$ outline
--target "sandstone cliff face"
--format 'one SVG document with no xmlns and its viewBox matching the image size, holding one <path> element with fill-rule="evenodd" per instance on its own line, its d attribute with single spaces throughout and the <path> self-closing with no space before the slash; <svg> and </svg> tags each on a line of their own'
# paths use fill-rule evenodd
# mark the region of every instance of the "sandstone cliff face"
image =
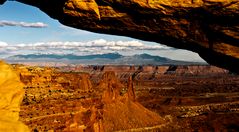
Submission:
<svg viewBox="0 0 239 132">
<path fill-rule="evenodd" d="M 89 79 L 89 74 L 85 73 L 79 73 L 81 74 L 75 73 L 71 73 L 73 74 L 67 73 L 60 73 L 55 76 L 57 76 L 56 79 L 57 79 L 56 82 L 61 84 L 64 88 L 69 89 L 80 90 L 84 91 L 88 91 L 92 90 L 92 85 Z"/>
<path fill-rule="evenodd" d="M 29 131 L 27 127 L 22 123 L 19 120 L 18 122 L 20 109 L 20 104 L 23 98 L 24 92 L 23 88 L 23 84 L 20 82 L 19 78 L 16 74 L 10 67 L 10 66 L 1 61 L 0 62 L 0 116 L 0 131 L 15 132 L 25 132 Z"/>
<path fill-rule="evenodd" d="M 239 40 L 239 4 L 238 0 L 195 0 L 191 1 L 185 0 L 107 0 L 56 0 L 17 0 L 17 1 L 35 6 L 43 11 L 53 18 L 65 25 L 95 32 L 119 35 L 128 36 L 144 40 L 157 42 L 170 46 L 183 49 L 187 49 L 199 53 L 199 55 L 211 64 L 226 68 L 236 72 L 239 72 L 237 65 L 239 65 L 239 48 L 238 44 Z M 0 0 L 1 4 L 6 0 Z"/>
<path fill-rule="evenodd" d="M 99 84 L 99 88 L 104 89 L 102 97 L 103 104 L 102 117 L 102 122 L 103 130 L 107 132 L 112 131 L 117 131 L 122 130 L 129 131 L 132 129 L 138 129 L 146 127 L 150 127 L 164 124 L 166 121 L 161 117 L 155 113 L 147 109 L 137 102 L 135 96 L 135 92 L 134 90 L 132 77 L 129 77 L 128 82 L 126 93 L 120 93 L 121 90 L 122 92 L 123 86 L 117 78 L 114 72 L 105 72 Z"/>
<path fill-rule="evenodd" d="M 14 67 L 19 74 L 20 74 L 20 78 L 23 83 L 27 85 L 31 84 L 34 85 L 34 84 L 41 85 L 45 85 L 53 80 L 51 75 L 55 72 L 54 71 L 52 68 L 47 68 L 33 67 L 17 66 L 17 65 Z"/>
<path fill-rule="evenodd" d="M 105 72 L 107 73 L 103 74 L 102 80 L 100 82 L 98 86 L 98 89 L 103 90 L 103 93 L 102 98 L 104 102 L 108 103 L 118 99 L 120 96 L 120 92 L 123 87 L 124 87 L 119 81 L 116 77 L 115 73 L 113 72 Z"/>
<path fill-rule="evenodd" d="M 73 121 L 67 124 L 66 131 L 83 131 L 102 132 L 121 131 L 121 130 L 125 131 L 129 131 L 132 129 L 139 130 L 145 127 L 151 127 L 164 124 L 167 122 L 156 113 L 152 112 L 144 107 L 136 101 L 132 78 L 130 77 L 128 82 L 127 89 L 125 93 L 121 93 L 121 91 L 124 87 L 117 78 L 114 72 L 109 71 L 104 73 L 96 89 L 99 90 L 100 99 L 97 105 L 96 101 L 90 105 L 93 105 L 85 112 L 80 113 L 82 114 L 77 114 L 73 116 Z"/>
<path fill-rule="evenodd" d="M 224 74 L 228 74 L 228 71 L 217 67 L 211 66 L 169 66 L 167 70 L 164 74 L 168 74 L 181 75 L 190 75 L 194 76 L 201 75 L 209 75 L 207 76 L 215 75 Z"/>
<path fill-rule="evenodd" d="M 92 90 L 92 85 L 89 79 L 90 78 L 89 74 L 85 73 L 63 73 L 57 72 L 57 70 L 53 68 L 43 68 L 32 66 L 23 66 L 15 65 L 14 68 L 19 74 L 20 75 L 20 79 L 23 83 L 29 87 L 37 87 L 41 88 L 46 86 L 48 87 L 53 86 L 57 86 L 61 85 L 59 86 L 66 89 L 64 90 L 78 90 L 87 92 L 88 91 Z"/>
<path fill-rule="evenodd" d="M 131 75 L 128 79 L 127 92 L 128 98 L 133 101 L 137 100 L 136 99 L 135 91 L 132 77 Z"/>
</svg>

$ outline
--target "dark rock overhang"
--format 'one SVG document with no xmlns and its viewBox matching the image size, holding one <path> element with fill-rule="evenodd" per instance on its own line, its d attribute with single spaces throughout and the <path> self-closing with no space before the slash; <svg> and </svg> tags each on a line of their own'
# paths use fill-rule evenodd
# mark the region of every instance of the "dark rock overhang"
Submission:
<svg viewBox="0 0 239 132">
<path fill-rule="evenodd" d="M 16 1 L 35 6 L 53 18 L 58 20 L 63 24 L 72 27 L 99 33 L 127 36 L 143 40 L 156 42 L 177 48 L 190 50 L 196 52 L 210 64 L 225 68 L 235 72 L 239 73 L 239 1 L 237 0 L 156 0 L 16 0 Z M 1 5 L 6 0 L 0 0 Z"/>
</svg>

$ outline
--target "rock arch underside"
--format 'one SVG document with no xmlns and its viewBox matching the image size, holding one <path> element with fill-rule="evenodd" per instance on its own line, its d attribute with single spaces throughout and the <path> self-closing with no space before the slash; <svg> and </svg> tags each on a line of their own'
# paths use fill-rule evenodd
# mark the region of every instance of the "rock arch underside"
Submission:
<svg viewBox="0 0 239 132">
<path fill-rule="evenodd" d="M 238 66 L 239 62 L 239 0 L 16 0 L 16 1 L 37 7 L 51 17 L 58 20 L 61 23 L 68 26 L 89 31 L 108 34 L 127 36 L 143 40 L 156 42 L 177 48 L 190 50 L 196 52 L 210 64 L 225 68 L 235 72 L 239 72 Z M 2 5 L 6 0 L 0 0 Z"/>
</svg>

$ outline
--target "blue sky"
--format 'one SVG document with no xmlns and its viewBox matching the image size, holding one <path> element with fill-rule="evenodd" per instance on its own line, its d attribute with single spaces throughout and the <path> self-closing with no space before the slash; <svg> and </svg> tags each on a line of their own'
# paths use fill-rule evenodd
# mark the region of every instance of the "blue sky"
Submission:
<svg viewBox="0 0 239 132">
<path fill-rule="evenodd" d="M 155 43 L 147 42 L 134 39 L 127 37 L 108 35 L 94 33 L 64 26 L 57 21 L 51 18 L 37 8 L 20 3 L 11 1 L 9 1 L 0 6 L 0 57 L 2 58 L 13 55 L 18 54 L 41 53 L 56 53 L 63 54 L 61 53 L 88 54 L 100 53 L 117 52 L 127 55 L 130 55 L 142 53 L 147 53 L 167 57 L 172 59 L 194 61 L 203 61 L 198 55 L 192 52 L 183 50 L 176 49 Z M 58 44 L 57 46 L 54 44 Z"/>
<path fill-rule="evenodd" d="M 75 40 L 82 41 L 92 40 L 96 39 L 105 38 L 115 39 L 126 40 L 129 38 L 123 37 L 117 37 L 115 36 L 98 34 L 80 30 L 71 28 L 68 28 L 59 23 L 58 21 L 51 18 L 37 8 L 30 6 L 17 2 L 8 1 L 3 5 L 1 6 L 0 11 L 0 20 L 14 21 L 19 22 L 30 22 L 28 23 L 41 22 L 46 24 L 49 26 L 46 28 L 31 28 L 13 27 L 7 26 L 3 28 L 0 28 L 0 32 L 1 36 L 0 37 L 1 41 L 2 41 L 14 44 L 19 43 L 29 43 L 42 41 L 46 42 L 47 41 L 77 41 Z"/>
</svg>

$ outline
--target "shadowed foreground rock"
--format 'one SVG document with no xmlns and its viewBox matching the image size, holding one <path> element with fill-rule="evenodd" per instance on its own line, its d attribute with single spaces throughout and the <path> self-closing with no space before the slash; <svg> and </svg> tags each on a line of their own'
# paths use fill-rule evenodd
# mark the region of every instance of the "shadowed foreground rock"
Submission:
<svg viewBox="0 0 239 132">
<path fill-rule="evenodd" d="M 199 55 L 209 63 L 218 66 L 223 67 L 235 72 L 239 72 L 238 66 L 239 64 L 239 0 L 157 0 L 79 0 L 17 0 L 17 1 L 38 7 L 41 10 L 46 13 L 51 17 L 58 20 L 65 25 L 76 28 L 95 32 L 127 36 L 149 41 L 152 41 L 168 45 L 173 47 L 190 50 L 199 53 Z M 4 3 L 5 0 L 0 0 L 0 3 Z"/>
<path fill-rule="evenodd" d="M 0 131 L 11 132 L 27 132 L 29 131 L 27 127 L 22 123 L 19 120 L 18 122 L 20 109 L 20 104 L 23 98 L 24 92 L 23 88 L 23 84 L 20 82 L 19 78 L 16 74 L 10 67 L 10 66 L 1 61 L 0 62 L 0 116 Z"/>
</svg>

